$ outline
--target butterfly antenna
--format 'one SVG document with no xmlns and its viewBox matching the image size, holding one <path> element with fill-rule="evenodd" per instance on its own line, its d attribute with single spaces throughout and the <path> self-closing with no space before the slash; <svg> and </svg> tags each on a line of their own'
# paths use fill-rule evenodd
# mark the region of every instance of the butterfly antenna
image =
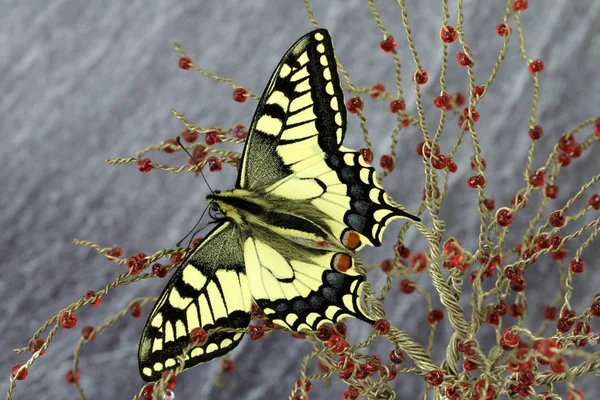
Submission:
<svg viewBox="0 0 600 400">
<path fill-rule="evenodd" d="M 195 231 L 195 229 L 201 221 L 203 218 L 206 212 L 209 208 L 209 206 L 207 206 L 194 226 L 176 245 L 178 247 L 180 247 L 181 243 L 191 234 Z M 195 235 L 198 231 L 197 231 L 193 234 Z M 204 227 L 201 229 L 200 230 L 204 229 Z"/>
<path fill-rule="evenodd" d="M 195 159 L 184 146 L 181 141 L 181 138 L 178 136 L 176 140 L 179 145 L 190 157 L 196 164 L 197 166 L 198 164 Z M 205 182 L 211 193 L 212 194 L 214 195 L 215 194 L 211 187 L 210 186 L 204 174 L 203 173 L 202 168 L 199 169 L 200 174 Z"/>
</svg>

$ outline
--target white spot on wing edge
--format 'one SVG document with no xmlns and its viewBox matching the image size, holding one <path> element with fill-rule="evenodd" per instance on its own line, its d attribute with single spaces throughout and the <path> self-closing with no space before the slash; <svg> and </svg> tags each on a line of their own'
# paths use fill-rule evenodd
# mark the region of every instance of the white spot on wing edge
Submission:
<svg viewBox="0 0 600 400">
<path fill-rule="evenodd" d="M 152 374 L 152 369 L 147 367 L 144 367 L 142 371 L 144 375 L 149 376 L 153 375 Z"/>
<path fill-rule="evenodd" d="M 320 32 L 317 32 L 314 36 L 314 37 L 317 41 L 321 41 L 325 38 L 324 37 Z"/>
<path fill-rule="evenodd" d="M 318 45 L 317 46 L 317 51 L 321 53 L 324 53 L 325 51 L 325 47 L 322 43 Z"/>
</svg>

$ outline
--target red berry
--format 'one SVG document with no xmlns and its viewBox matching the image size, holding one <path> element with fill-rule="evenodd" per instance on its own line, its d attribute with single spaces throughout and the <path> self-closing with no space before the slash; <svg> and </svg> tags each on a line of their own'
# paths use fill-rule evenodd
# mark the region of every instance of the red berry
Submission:
<svg viewBox="0 0 600 400">
<path fill-rule="evenodd" d="M 172 265 L 174 265 L 178 264 L 182 262 L 184 258 L 184 254 L 181 252 L 175 252 L 169 258 L 171 266 Z"/>
<path fill-rule="evenodd" d="M 117 246 L 108 251 L 106 254 L 109 256 L 117 258 L 123 255 L 123 250 L 119 247 Z"/>
<path fill-rule="evenodd" d="M 149 384 L 145 386 L 144 387 L 142 391 L 142 396 L 144 400 L 152 400 L 153 398 L 154 385 L 153 384 Z"/>
<path fill-rule="evenodd" d="M 167 379 L 165 384 L 165 388 L 168 389 L 174 389 L 177 383 L 177 378 L 175 374 L 171 371 L 166 370 L 168 371 L 163 371 L 161 377 L 163 379 Z"/>
<path fill-rule="evenodd" d="M 485 183 L 485 178 L 481 175 L 477 174 L 479 175 L 472 176 L 468 178 L 467 183 L 469 187 L 473 188 L 477 188 L 484 187 L 486 182 Z"/>
<path fill-rule="evenodd" d="M 509 226 L 513 223 L 514 219 L 514 214 L 512 214 L 508 208 L 501 208 L 496 212 L 496 220 L 500 226 L 505 227 Z"/>
<path fill-rule="evenodd" d="M 493 311 L 489 311 L 486 317 L 486 321 L 490 326 L 494 326 L 498 325 L 500 321 L 500 317 L 499 314 Z"/>
<path fill-rule="evenodd" d="M 444 375 L 442 371 L 440 370 L 433 370 L 428 372 L 425 376 L 425 380 L 429 385 L 434 386 L 438 386 L 442 384 L 444 379 Z"/>
<path fill-rule="evenodd" d="M 383 92 L 385 92 L 385 87 L 383 84 L 379 83 L 373 86 L 369 94 L 371 97 L 375 99 L 380 97 Z"/>
<path fill-rule="evenodd" d="M 558 146 L 559 150 L 563 152 L 568 154 L 574 151 L 577 143 L 574 137 L 572 136 L 568 136 L 565 134 L 566 135 L 562 135 L 559 139 Z"/>
<path fill-rule="evenodd" d="M 566 220 L 565 218 L 560 211 L 555 211 L 550 214 L 550 215 L 548 220 L 550 224 L 551 225 L 555 227 L 560 227 L 564 226 Z"/>
<path fill-rule="evenodd" d="M 535 125 L 534 127 L 529 129 L 529 135 L 532 140 L 537 140 L 541 138 L 543 136 L 544 132 L 543 128 L 539 125 Z"/>
<path fill-rule="evenodd" d="M 385 319 L 379 319 L 374 323 L 373 328 L 377 331 L 378 331 L 380 335 L 384 335 L 388 333 L 390 329 L 390 322 Z"/>
<path fill-rule="evenodd" d="M 202 242 L 204 238 L 202 237 L 198 237 L 194 239 L 191 244 L 191 248 L 195 248 Z"/>
<path fill-rule="evenodd" d="M 413 79 L 417 84 L 422 85 L 428 82 L 428 75 L 427 71 L 423 70 L 421 70 L 414 73 Z"/>
<path fill-rule="evenodd" d="M 427 318 L 428 322 L 432 324 L 438 322 L 442 321 L 444 319 L 444 315 L 443 310 L 442 310 L 438 308 L 434 308 L 427 314 Z"/>
<path fill-rule="evenodd" d="M 360 97 L 352 97 L 347 101 L 346 106 L 348 112 L 355 114 L 359 112 L 363 107 L 363 103 Z"/>
<path fill-rule="evenodd" d="M 328 341 L 334 333 L 333 327 L 331 325 L 327 324 L 322 324 L 317 330 L 317 338 L 322 341 Z"/>
<path fill-rule="evenodd" d="M 85 340 L 90 341 L 94 340 L 96 338 L 96 334 L 94 331 L 94 327 L 89 325 L 82 328 L 82 336 Z"/>
<path fill-rule="evenodd" d="M 379 43 L 381 48 L 384 52 L 388 53 L 392 51 L 396 48 L 396 42 L 392 36 L 389 36 Z"/>
<path fill-rule="evenodd" d="M 474 358 L 465 358 L 463 362 L 463 368 L 468 372 L 472 372 L 478 369 L 479 368 L 479 364 L 475 356 L 471 356 Z"/>
<path fill-rule="evenodd" d="M 508 309 L 509 315 L 513 318 L 518 318 L 523 316 L 524 314 L 524 308 L 522 304 L 511 304 Z"/>
<path fill-rule="evenodd" d="M 160 263 L 156 263 L 152 265 L 152 272 L 157 276 L 160 278 L 164 278 L 167 276 L 168 272 L 167 268 L 161 264 Z"/>
<path fill-rule="evenodd" d="M 495 209 L 496 205 L 496 204 L 495 200 L 491 199 L 485 199 L 484 201 L 484 205 L 489 211 L 493 211 Z"/>
<path fill-rule="evenodd" d="M 382 268 L 383 272 L 388 273 L 392 271 L 393 267 L 392 260 L 388 259 L 385 259 L 381 264 L 381 270 Z"/>
<path fill-rule="evenodd" d="M 32 340 L 29 344 L 29 350 L 33 353 L 37 353 L 42 347 L 45 343 L 46 343 L 44 339 L 39 338 L 34 341 Z M 39 355 L 41 356 L 45 354 L 46 350 L 45 349 L 41 351 Z"/>
<path fill-rule="evenodd" d="M 509 36 L 511 33 L 512 35 L 512 27 L 509 25 L 505 23 L 503 23 L 496 26 L 496 32 L 500 37 Z"/>
<path fill-rule="evenodd" d="M 402 244 L 400 244 L 396 248 L 401 258 L 407 258 L 409 257 L 411 253 L 410 249 Z"/>
<path fill-rule="evenodd" d="M 595 210 L 600 210 L 600 194 L 593 194 L 588 200 L 588 205 L 589 205 Z"/>
<path fill-rule="evenodd" d="M 547 304 L 544 308 L 543 315 L 544 313 L 544 318 L 547 320 L 555 320 L 558 316 L 558 311 L 556 307 L 548 305 Z"/>
<path fill-rule="evenodd" d="M 223 359 L 222 362 L 222 371 L 227 373 L 233 371 L 235 367 L 235 364 L 233 360 L 229 359 Z"/>
<path fill-rule="evenodd" d="M 536 59 L 529 64 L 529 72 L 532 74 L 534 74 L 543 70 L 544 68 L 544 64 L 542 60 L 538 59 Z"/>
<path fill-rule="evenodd" d="M 328 342 L 328 348 L 335 354 L 340 354 L 344 352 L 349 346 L 347 342 L 340 336 L 336 334 L 332 335 Z"/>
<path fill-rule="evenodd" d="M 370 149 L 364 148 L 360 150 L 361 155 L 363 158 L 367 163 L 371 163 L 373 159 L 373 153 Z"/>
<path fill-rule="evenodd" d="M 65 375 L 66 380 L 68 384 L 75 384 L 75 382 L 79 381 L 80 377 L 80 374 L 78 370 L 75 374 L 72 370 L 68 370 Z"/>
<path fill-rule="evenodd" d="M 221 160 L 217 157 L 216 156 L 212 156 L 207 159 L 207 163 L 211 172 L 217 172 L 221 170 L 222 168 L 222 164 Z"/>
<path fill-rule="evenodd" d="M 449 158 L 447 158 L 446 165 L 447 168 L 450 173 L 454 173 L 457 172 L 458 168 L 457 164 L 456 163 L 453 159 Z"/>
<path fill-rule="evenodd" d="M 141 303 L 135 302 L 129 308 L 130 314 L 135 318 L 140 318 L 142 315 L 142 308 L 140 304 Z"/>
<path fill-rule="evenodd" d="M 385 171 L 389 171 L 393 170 L 394 166 L 394 161 L 392 157 L 389 155 L 385 154 L 381 156 L 380 163 L 381 168 L 385 170 Z"/>
<path fill-rule="evenodd" d="M 562 153 L 558 155 L 557 159 L 561 165 L 561 166 L 565 167 L 569 165 L 571 162 L 571 157 L 567 154 Z"/>
<path fill-rule="evenodd" d="M 75 327 L 77 323 L 77 318 L 74 314 L 66 312 L 62 313 L 59 317 L 59 325 L 66 329 L 71 329 Z"/>
<path fill-rule="evenodd" d="M 529 182 L 532 186 L 536 187 L 540 187 L 544 185 L 546 177 L 546 175 L 545 171 L 541 170 L 535 170 L 530 174 L 529 178 Z"/>
<path fill-rule="evenodd" d="M 505 344 L 509 347 L 517 347 L 520 341 L 520 334 L 517 332 L 513 331 L 511 327 L 505 329 L 502 335 L 502 338 Z"/>
<path fill-rule="evenodd" d="M 400 350 L 398 349 L 394 349 L 396 350 L 391 351 L 389 356 L 391 361 L 396 364 L 399 364 L 403 362 L 405 358 L 405 357 L 404 353 Z"/>
<path fill-rule="evenodd" d="M 526 282 L 522 277 L 521 279 L 515 280 L 510 282 L 510 285 L 509 285 L 511 289 L 512 290 L 516 292 L 521 292 L 525 290 L 527 286 Z"/>
<path fill-rule="evenodd" d="M 180 57 L 178 61 L 178 63 L 179 67 L 185 70 L 189 70 L 191 67 L 193 63 L 192 59 L 188 57 Z"/>
<path fill-rule="evenodd" d="M 577 388 L 575 388 L 567 394 L 567 400 L 585 400 L 585 396 L 583 391 Z"/>
<path fill-rule="evenodd" d="M 528 7 L 528 1 L 526 0 L 516 0 L 512 3 L 512 7 L 513 11 L 522 11 L 527 9 Z"/>
<path fill-rule="evenodd" d="M 84 297 L 86 300 L 91 299 L 96 297 L 96 295 L 95 291 L 90 290 L 86 292 Z M 93 305 L 91 306 L 96 306 L 100 304 L 102 299 L 100 298 L 102 297 L 98 297 L 96 300 L 91 303 Z"/>
<path fill-rule="evenodd" d="M 443 109 L 447 108 L 451 104 L 451 100 L 450 95 L 444 92 L 442 92 L 439 96 L 435 96 L 433 101 L 436 108 Z"/>
<path fill-rule="evenodd" d="M 474 89 L 474 94 L 476 98 L 482 98 L 486 91 L 486 87 L 485 85 L 481 85 L 479 86 L 475 86 Z"/>
<path fill-rule="evenodd" d="M 182 135 L 183 138 L 186 142 L 191 143 L 195 142 L 197 139 L 199 135 L 197 131 L 193 130 L 186 129 Z"/>
<path fill-rule="evenodd" d="M 477 171 L 476 166 L 477 162 L 475 157 L 472 157 L 471 160 L 470 164 L 471 168 L 473 171 Z M 485 171 L 487 165 L 484 159 L 482 157 L 480 167 L 482 171 Z"/>
<path fill-rule="evenodd" d="M 428 266 L 428 260 L 425 254 L 421 253 L 417 253 L 411 258 L 410 265 L 412 270 L 416 273 L 420 273 L 424 271 Z"/>
<path fill-rule="evenodd" d="M 248 94 L 247 90 L 244 88 L 240 87 L 233 89 L 233 93 L 232 97 L 236 102 L 243 103 L 247 100 Z"/>
<path fill-rule="evenodd" d="M 253 340 L 257 340 L 263 337 L 264 335 L 264 325 L 260 324 L 253 324 L 255 325 L 250 325 L 248 329 L 249 331 L 250 338 Z"/>
<path fill-rule="evenodd" d="M 24 380 L 28 375 L 28 369 L 26 368 L 20 369 L 24 365 L 20 363 L 16 363 L 18 364 L 14 364 L 11 368 L 11 372 L 12 376 L 16 378 L 16 380 Z"/>
<path fill-rule="evenodd" d="M 400 282 L 400 289 L 403 293 L 410 294 L 414 292 L 416 288 L 416 287 L 413 281 L 409 279 L 402 279 Z"/>
<path fill-rule="evenodd" d="M 558 195 L 559 191 L 559 187 L 557 185 L 551 184 L 552 185 L 547 185 L 544 190 L 544 193 L 546 197 L 552 199 L 556 199 Z"/>
<path fill-rule="evenodd" d="M 129 257 L 128 258 L 126 264 L 127 267 L 130 272 L 130 274 L 139 274 L 143 269 L 145 265 L 145 260 L 139 255 L 134 255 Z"/>
<path fill-rule="evenodd" d="M 463 109 L 462 116 L 466 119 L 473 120 L 471 121 L 476 122 L 479 120 L 480 116 L 479 112 L 472 108 L 467 107 Z"/>
<path fill-rule="evenodd" d="M 151 160 L 147 158 L 146 158 L 139 160 L 137 164 L 138 170 L 143 173 L 146 173 L 152 170 L 153 168 L 152 163 L 151 165 Z"/>
<path fill-rule="evenodd" d="M 600 318 L 600 296 L 598 297 L 596 297 L 590 308 L 591 313 L 596 317 Z"/>
<path fill-rule="evenodd" d="M 392 101 L 391 101 L 389 105 L 389 109 L 391 113 L 397 113 L 400 111 L 404 111 L 406 107 L 405 103 L 403 100 L 397 99 Z"/>
<path fill-rule="evenodd" d="M 583 260 L 574 258 L 570 261 L 569 268 L 572 273 L 583 273 L 585 269 L 585 264 Z"/>
<path fill-rule="evenodd" d="M 196 327 L 190 332 L 190 337 L 191 343 L 195 345 L 196 346 L 201 346 L 205 344 L 207 342 L 208 336 L 207 332 L 202 328 Z"/>
<path fill-rule="evenodd" d="M 473 65 L 473 61 L 471 57 L 464 52 L 459 52 L 456 57 L 457 61 L 460 66 L 469 66 Z"/>
<path fill-rule="evenodd" d="M 461 106 L 465 104 L 466 100 L 465 96 L 460 92 L 456 92 L 454 96 L 454 102 L 455 102 L 457 106 Z"/>
<path fill-rule="evenodd" d="M 205 134 L 205 143 L 210 146 L 212 146 L 218 143 L 222 142 L 222 141 L 219 136 L 219 132 L 212 130 L 214 131 L 210 131 Z"/>
<path fill-rule="evenodd" d="M 304 389 L 307 393 L 311 391 L 313 386 L 311 381 L 307 379 L 305 379 L 304 384 Z M 296 387 L 299 388 L 303 387 L 302 386 L 302 382 L 299 378 L 296 383 Z"/>
<path fill-rule="evenodd" d="M 177 143 L 176 139 L 169 139 L 165 141 L 164 140 L 163 145 L 168 145 L 163 148 L 164 153 L 165 152 L 170 154 L 173 153 L 174 153 L 176 148 L 179 148 L 179 144 Z"/>
<path fill-rule="evenodd" d="M 379 372 L 380 376 L 385 378 L 388 381 L 394 380 L 397 375 L 397 369 L 395 365 L 391 364 L 392 365 L 387 365 L 382 368 Z"/>
<path fill-rule="evenodd" d="M 458 35 L 458 34 L 455 28 L 451 26 L 445 26 L 440 29 L 440 36 L 441 40 L 445 43 L 451 43 L 455 41 Z"/>
</svg>

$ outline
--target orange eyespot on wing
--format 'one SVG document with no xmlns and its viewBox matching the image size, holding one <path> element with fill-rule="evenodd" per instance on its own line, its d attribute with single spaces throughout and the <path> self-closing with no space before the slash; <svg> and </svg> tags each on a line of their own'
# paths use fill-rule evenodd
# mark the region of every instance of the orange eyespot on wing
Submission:
<svg viewBox="0 0 600 400">
<path fill-rule="evenodd" d="M 332 262 L 332 264 L 334 268 L 341 272 L 345 272 L 349 270 L 351 268 L 352 264 L 352 260 L 350 256 L 346 254 L 342 253 L 338 253 L 333 257 Z"/>
<path fill-rule="evenodd" d="M 359 234 L 357 232 L 350 230 L 345 230 L 341 237 L 342 244 L 351 250 L 354 250 L 361 246 L 361 242 Z"/>
</svg>

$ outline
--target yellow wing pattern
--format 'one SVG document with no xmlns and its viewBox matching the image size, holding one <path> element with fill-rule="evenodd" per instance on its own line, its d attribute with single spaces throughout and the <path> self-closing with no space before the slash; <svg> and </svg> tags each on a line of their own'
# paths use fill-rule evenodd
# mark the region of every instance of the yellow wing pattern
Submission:
<svg viewBox="0 0 600 400">
<path fill-rule="evenodd" d="M 149 317 L 141 336 L 138 355 L 140 374 L 145 381 L 153 381 L 159 379 L 162 371 L 176 367 L 176 359 L 190 343 L 190 335 L 193 329 L 201 327 L 206 330 L 217 327 L 246 328 L 249 324 L 252 300 L 247 276 L 244 267 L 239 233 L 235 225 L 230 222 L 223 222 L 212 231 L 198 247 L 194 249 L 166 286 Z M 237 346 L 242 338 L 242 333 L 221 333 L 210 335 L 208 340 L 204 345 L 195 347 L 185 355 L 185 368 L 222 356 Z"/>
</svg>

